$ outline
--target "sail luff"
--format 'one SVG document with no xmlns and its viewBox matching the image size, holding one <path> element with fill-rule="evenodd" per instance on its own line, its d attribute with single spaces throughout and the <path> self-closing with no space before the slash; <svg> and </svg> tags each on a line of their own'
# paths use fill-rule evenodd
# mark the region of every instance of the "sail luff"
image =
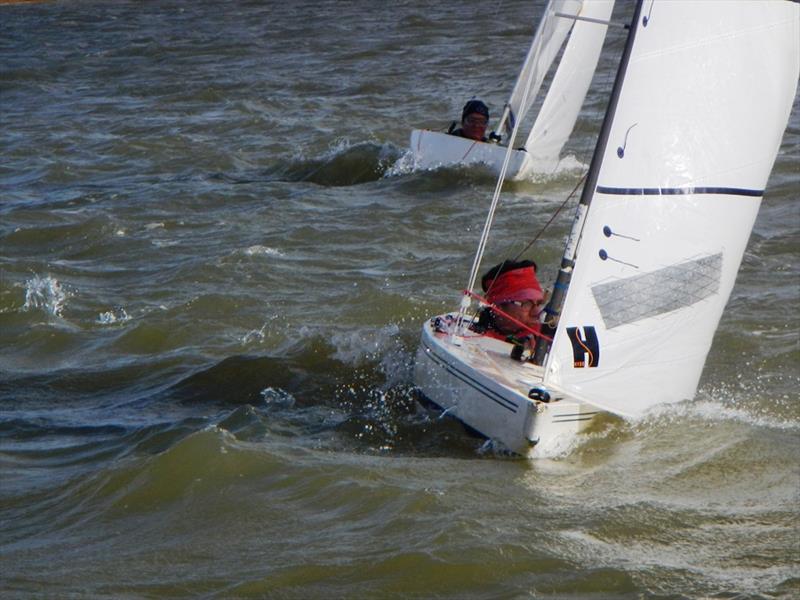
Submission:
<svg viewBox="0 0 800 600">
<path fill-rule="evenodd" d="M 643 0 L 638 0 L 634 10 L 625 45 L 610 96 L 603 122 L 576 213 L 572 229 L 566 243 L 558 275 L 553 287 L 553 293 L 544 311 L 545 319 L 542 328 L 543 337 L 538 339 L 533 359 L 534 364 L 544 365 L 551 343 L 548 338 L 552 339 L 558 327 L 559 320 L 568 289 L 577 252 L 577 248 L 587 212 L 595 189 L 612 125 L 614 116 L 634 42 L 638 22 L 641 12 Z"/>
</svg>

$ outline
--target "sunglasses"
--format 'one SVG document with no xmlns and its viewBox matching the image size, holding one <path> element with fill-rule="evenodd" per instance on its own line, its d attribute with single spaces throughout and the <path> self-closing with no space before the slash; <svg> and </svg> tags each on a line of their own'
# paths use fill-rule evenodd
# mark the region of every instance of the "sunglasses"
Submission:
<svg viewBox="0 0 800 600">
<path fill-rule="evenodd" d="M 504 304 L 514 305 L 521 308 L 525 308 L 529 310 L 536 307 L 540 307 L 543 303 L 542 301 L 534 301 L 529 300 L 525 301 L 510 301 Z"/>
<path fill-rule="evenodd" d="M 488 120 L 486 119 L 477 118 L 471 117 L 465 118 L 465 123 L 474 126 L 482 126 L 484 127 L 488 125 Z"/>
</svg>

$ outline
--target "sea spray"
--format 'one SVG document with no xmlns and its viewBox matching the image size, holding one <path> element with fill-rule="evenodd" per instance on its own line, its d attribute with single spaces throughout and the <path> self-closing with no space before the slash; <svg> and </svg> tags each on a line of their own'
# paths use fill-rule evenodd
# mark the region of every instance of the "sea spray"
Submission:
<svg viewBox="0 0 800 600">
<path fill-rule="evenodd" d="M 112 309 L 99 314 L 97 318 L 97 322 L 102 325 L 109 325 L 117 323 L 123 323 L 130 320 L 131 318 L 123 307 L 116 307 Z"/>
<path fill-rule="evenodd" d="M 58 280 L 50 276 L 43 277 L 35 275 L 25 283 L 25 302 L 22 308 L 23 312 L 36 309 L 41 309 L 50 314 L 57 317 L 61 317 L 68 295 L 61 285 Z"/>
</svg>

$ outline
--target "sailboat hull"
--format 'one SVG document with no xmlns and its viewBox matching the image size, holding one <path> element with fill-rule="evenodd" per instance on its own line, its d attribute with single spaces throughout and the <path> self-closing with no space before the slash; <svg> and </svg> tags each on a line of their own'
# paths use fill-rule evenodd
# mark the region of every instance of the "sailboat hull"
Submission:
<svg viewBox="0 0 800 600">
<path fill-rule="evenodd" d="M 484 436 L 493 440 L 502 448 L 523 456 L 537 456 L 571 444 L 577 435 L 586 430 L 598 410 L 592 406 L 570 398 L 554 389 L 545 390 L 542 384 L 543 369 L 528 362 L 520 362 L 510 357 L 511 344 L 484 336 L 454 337 L 436 330 L 432 320 L 423 326 L 420 346 L 416 358 L 414 377 L 415 384 L 427 399 Z M 549 403 L 531 397 L 543 392 L 549 394 Z"/>
<path fill-rule="evenodd" d="M 507 147 L 492 143 L 486 143 L 444 133 L 427 130 L 412 130 L 410 143 L 415 169 L 431 169 L 444 166 L 465 165 L 484 165 L 496 174 L 500 173 L 507 149 Z M 530 159 L 525 150 L 513 150 L 506 173 L 506 180 L 517 180 L 525 178 L 530 169 Z"/>
</svg>

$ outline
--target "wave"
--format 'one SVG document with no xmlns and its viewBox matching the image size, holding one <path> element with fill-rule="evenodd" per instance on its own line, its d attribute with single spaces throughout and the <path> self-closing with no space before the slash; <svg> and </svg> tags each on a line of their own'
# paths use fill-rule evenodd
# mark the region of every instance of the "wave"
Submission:
<svg viewBox="0 0 800 600">
<path fill-rule="evenodd" d="M 138 426 L 128 423 L 64 426 L 43 419 L 6 421 L 0 429 L 4 449 L 2 459 L 4 478 L 1 510 L 15 517 L 0 528 L 8 543 L 58 531 L 69 531 L 84 524 L 140 514 L 174 510 L 177 501 L 199 495 L 210 497 L 243 481 L 265 481 L 274 475 L 285 486 L 289 477 L 302 497 L 307 486 L 312 486 L 311 497 L 316 497 L 316 487 L 325 486 L 325 472 L 303 468 L 303 456 L 308 454 L 310 463 L 316 464 L 329 452 L 369 455 L 399 454 L 474 458 L 482 440 L 465 437 L 456 423 L 436 420 L 418 406 L 409 390 L 398 387 L 379 394 L 369 394 L 335 406 L 330 403 L 315 404 L 301 395 L 266 388 L 260 395 L 262 402 L 242 405 L 204 418 L 196 416 Z"/>
<path fill-rule="evenodd" d="M 679 421 L 694 421 L 710 423 L 731 423 L 777 431 L 795 432 L 800 431 L 800 422 L 797 418 L 766 414 L 766 410 L 758 411 L 750 407 L 731 405 L 723 401 L 712 399 L 705 399 L 701 397 L 689 402 L 684 402 L 667 406 L 658 407 L 649 412 L 643 419 L 642 423 L 675 423 Z"/>
<path fill-rule="evenodd" d="M 319 156 L 310 158 L 304 153 L 289 159 L 279 159 L 265 169 L 253 172 L 236 174 L 218 173 L 210 175 L 211 179 L 226 181 L 237 184 L 257 182 L 308 182 L 323 186 L 332 187 L 352 186 L 380 180 L 396 161 L 400 151 L 389 143 L 361 142 L 353 144 L 346 140 L 339 140 Z"/>
<path fill-rule="evenodd" d="M 308 182 L 327 187 L 353 186 L 388 179 L 417 175 L 432 180 L 427 191 L 477 185 L 489 189 L 494 185 L 497 175 L 485 165 L 446 165 L 429 168 L 418 167 L 410 150 L 387 143 L 365 141 L 352 143 L 344 138 L 332 143 L 330 148 L 315 158 L 308 158 L 308 150 L 288 159 L 279 159 L 263 170 L 234 173 L 215 173 L 210 175 L 209 179 L 239 184 L 247 184 L 257 182 Z M 583 174 L 588 167 L 575 156 L 570 154 L 563 157 L 555 163 L 549 162 L 535 165 L 527 177 L 519 181 L 509 181 L 504 184 L 504 189 L 512 191 L 531 189 L 531 185 L 537 185 L 573 181 L 577 175 Z"/>
<path fill-rule="evenodd" d="M 374 358 L 359 357 L 357 367 L 326 354 L 321 340 L 313 344 L 317 349 L 289 357 L 234 356 L 185 378 L 162 393 L 161 400 L 196 405 L 203 403 L 215 406 L 235 405 L 240 408 L 222 414 L 218 426 L 248 440 L 261 439 L 264 432 L 263 423 L 300 444 L 310 443 L 353 452 L 446 455 L 474 455 L 484 442 L 450 419 L 439 419 L 440 413 L 427 405 L 410 382 L 410 356 L 397 352 L 389 359 L 387 354 Z"/>
<path fill-rule="evenodd" d="M 246 441 L 260 441 L 276 434 L 300 444 L 354 452 L 465 456 L 503 456 L 494 447 L 450 417 L 441 418 L 440 411 L 427 404 L 413 385 L 412 371 L 417 337 L 404 326 L 391 324 L 381 329 L 335 330 L 323 336 L 317 332 L 300 330 L 272 355 L 232 355 L 209 364 L 205 359 L 188 374 L 186 355 L 171 352 L 157 358 L 128 360 L 96 369 L 78 368 L 14 377 L 0 385 L 0 401 L 29 414 L 48 414 L 48 403 L 57 402 L 64 394 L 79 394 L 85 404 L 75 418 L 94 420 L 89 414 L 112 405 L 114 415 L 125 420 L 125 427 L 147 428 L 172 413 L 177 423 L 188 416 L 201 417 L 197 426 L 215 425 Z M 757 409 L 727 391 L 702 389 L 697 400 L 653 410 L 639 421 L 625 421 L 609 415 L 597 420 L 588 432 L 564 446 L 537 449 L 537 455 L 555 459 L 607 451 L 654 435 L 684 438 L 689 432 L 719 423 L 736 439 L 756 436 L 761 429 L 767 436 L 793 435 L 800 427 L 800 422 L 792 412 L 785 414 L 773 405 Z M 18 389 L 27 389 L 26 397 L 19 397 Z M 702 437 L 692 443 L 702 449 Z"/>
<path fill-rule="evenodd" d="M 423 168 L 416 164 L 412 150 L 407 149 L 385 173 L 385 177 L 394 177 L 419 173 L 448 173 L 452 175 L 451 183 L 463 185 L 474 179 L 481 182 L 495 184 L 498 175 L 486 165 L 480 163 L 467 165 L 461 164 L 440 165 Z M 530 184 L 545 184 L 553 182 L 571 181 L 588 170 L 588 166 L 572 154 L 568 154 L 555 161 L 543 161 L 533 164 L 525 177 L 518 181 L 504 181 L 504 190 L 514 190 L 530 188 Z"/>
</svg>

